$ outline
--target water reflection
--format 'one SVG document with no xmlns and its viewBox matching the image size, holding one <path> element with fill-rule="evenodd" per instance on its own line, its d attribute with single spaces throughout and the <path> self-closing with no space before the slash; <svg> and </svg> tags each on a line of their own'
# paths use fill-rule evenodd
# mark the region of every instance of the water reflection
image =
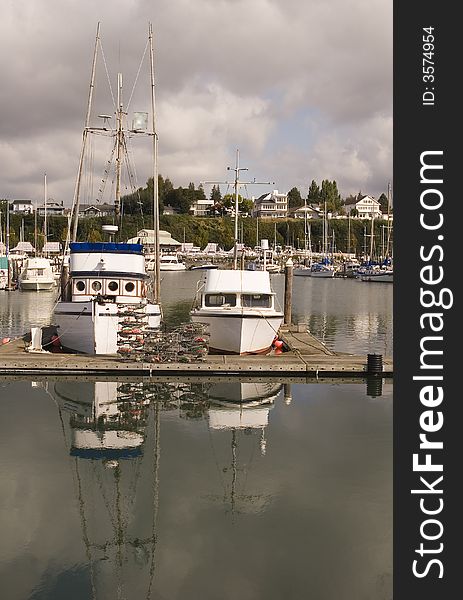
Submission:
<svg viewBox="0 0 463 600">
<path fill-rule="evenodd" d="M 6 597 L 12 600 L 148 598 L 255 599 L 302 598 L 309 593 L 319 600 L 391 597 L 391 382 L 378 377 L 371 383 L 337 379 L 327 383 L 301 383 L 297 380 L 236 381 L 232 380 L 121 381 L 61 380 L 46 382 L 11 381 L 0 402 L 0 478 L 14 491 L 5 495 L 4 508 L 10 520 L 2 538 L 7 549 L 0 553 L 0 572 Z M 18 487 L 10 483 L 19 472 Z M 17 576 L 27 570 L 29 580 Z M 26 481 L 30 487 L 27 494 L 22 491 Z M 20 546 L 27 531 L 27 545 Z"/>
</svg>

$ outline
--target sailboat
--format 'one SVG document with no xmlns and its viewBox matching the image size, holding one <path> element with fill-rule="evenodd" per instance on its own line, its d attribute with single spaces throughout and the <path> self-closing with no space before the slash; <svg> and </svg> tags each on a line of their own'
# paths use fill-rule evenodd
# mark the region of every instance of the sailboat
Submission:
<svg viewBox="0 0 463 600">
<path fill-rule="evenodd" d="M 319 278 L 330 278 L 334 277 L 335 273 L 335 268 L 330 262 L 328 256 L 328 226 L 327 213 L 326 200 L 324 206 L 323 229 L 323 251 L 321 261 L 311 264 L 311 276 Z"/>
<path fill-rule="evenodd" d="M 35 256 L 26 259 L 19 276 L 19 286 L 21 290 L 42 291 L 47 291 L 52 290 L 55 286 L 55 278 L 50 260 L 46 257 L 37 255 L 37 205 L 35 208 L 35 224 L 34 228 L 35 236 Z M 45 175 L 44 195 L 45 193 L 45 216 L 44 227 L 45 243 L 47 234 L 46 225 L 46 215 L 47 209 L 46 198 L 47 194 L 46 177 Z"/>
<path fill-rule="evenodd" d="M 239 151 L 237 150 L 234 182 L 235 196 L 235 227 L 234 266 L 232 270 L 219 269 L 206 271 L 200 288 L 196 297 L 196 304 L 190 314 L 192 322 L 208 324 L 209 328 L 209 345 L 210 351 L 229 354 L 256 354 L 269 352 L 283 320 L 284 315 L 277 307 L 276 295 L 271 288 L 269 271 L 251 271 L 238 269 L 238 186 L 245 183 L 239 181 L 239 172 L 246 169 L 239 168 Z"/>
<path fill-rule="evenodd" d="M 150 278 L 146 271 L 145 258 L 142 244 L 117 242 L 114 238 L 119 229 L 118 225 L 103 225 L 102 230 L 109 235 L 109 242 L 76 242 L 81 180 L 87 141 L 89 134 L 110 135 L 114 141 L 111 157 L 115 157 L 115 217 L 120 220 L 121 194 L 121 170 L 123 161 L 127 159 L 127 136 L 146 135 L 151 136 L 153 141 L 153 169 L 154 175 L 153 198 L 153 216 L 155 236 L 156 255 L 159 256 L 159 228 L 157 174 L 157 137 L 155 125 L 153 36 L 152 25 L 149 26 L 150 70 L 152 120 L 152 130 L 146 132 L 148 113 L 135 113 L 132 128 L 128 129 L 126 125 L 126 112 L 122 98 L 122 73 L 117 76 L 117 103 L 115 107 L 116 126 L 113 130 L 109 125 L 110 115 L 99 115 L 104 121 L 101 127 L 90 126 L 90 122 L 96 65 L 100 40 L 98 23 L 88 103 L 78 175 L 69 225 L 68 239 L 71 234 L 71 220 L 73 220 L 73 241 L 69 243 L 69 280 L 65 268 L 63 270 L 61 297 L 55 308 L 54 317 L 63 348 L 87 354 L 116 354 L 118 349 L 118 331 L 132 319 L 140 326 L 151 329 L 159 328 L 161 321 L 159 263 L 155 271 L 155 287 L 153 295 L 149 288 Z"/>
</svg>

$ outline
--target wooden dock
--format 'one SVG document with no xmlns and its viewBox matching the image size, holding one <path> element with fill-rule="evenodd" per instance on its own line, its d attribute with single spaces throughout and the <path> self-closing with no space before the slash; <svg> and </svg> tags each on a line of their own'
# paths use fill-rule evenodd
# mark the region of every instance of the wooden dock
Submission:
<svg viewBox="0 0 463 600">
<path fill-rule="evenodd" d="M 279 354 L 236 356 L 238 355 L 208 355 L 204 361 L 191 363 L 170 362 L 166 363 L 150 363 L 124 360 L 117 356 L 92 356 L 72 354 L 27 351 L 24 339 L 17 339 L 0 347 L 0 375 L 39 375 L 43 376 L 102 375 L 127 376 L 131 375 L 157 377 L 187 376 L 266 377 L 284 376 L 299 377 L 364 377 L 368 376 L 367 355 L 353 355 L 342 353 L 335 353 L 327 349 L 325 345 L 308 332 L 305 326 L 296 325 L 280 329 L 280 337 L 291 350 Z M 383 357 L 382 362 L 383 366 L 382 377 L 391 377 L 393 373 L 392 358 Z"/>
</svg>

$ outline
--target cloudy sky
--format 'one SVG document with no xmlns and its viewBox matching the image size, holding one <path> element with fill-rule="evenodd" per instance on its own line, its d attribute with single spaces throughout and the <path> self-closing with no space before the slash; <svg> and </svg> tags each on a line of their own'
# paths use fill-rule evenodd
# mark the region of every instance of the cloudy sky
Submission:
<svg viewBox="0 0 463 600">
<path fill-rule="evenodd" d="M 106 68 L 114 91 L 118 71 L 124 73 L 124 101 L 128 102 L 139 67 L 140 73 L 128 110 L 149 110 L 148 61 L 144 56 L 149 20 L 154 26 L 157 128 L 159 135 L 159 172 L 176 186 L 205 181 L 230 181 L 226 166 L 234 166 L 236 150 L 240 152 L 240 166 L 248 168 L 241 179 L 275 183 L 268 186 L 248 186 L 244 195 L 259 195 L 271 188 L 286 192 L 296 185 L 304 195 L 312 179 L 335 179 L 343 196 L 360 191 L 377 196 L 386 190 L 392 175 L 392 3 L 386 0 L 146 0 L 3 0 L 0 24 L 0 198 L 43 200 L 45 172 L 49 196 L 70 206 L 76 179 L 97 22 L 101 21 L 101 42 L 105 60 L 99 58 L 95 96 L 96 114 L 112 114 Z M 138 185 L 143 185 L 150 174 L 149 149 L 142 147 L 137 169 Z M 107 152 L 98 147 L 96 155 Z"/>
</svg>

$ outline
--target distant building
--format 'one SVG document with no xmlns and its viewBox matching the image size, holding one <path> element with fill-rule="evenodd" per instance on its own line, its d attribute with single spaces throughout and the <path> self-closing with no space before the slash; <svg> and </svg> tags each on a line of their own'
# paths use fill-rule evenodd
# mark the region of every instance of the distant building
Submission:
<svg viewBox="0 0 463 600">
<path fill-rule="evenodd" d="M 361 219 L 382 218 L 382 213 L 380 207 L 380 203 L 371 196 L 369 195 L 364 195 L 364 196 L 353 198 L 346 201 L 345 208 L 347 215 L 351 215 L 350 214 L 354 208 L 357 212 L 357 218 Z"/>
<path fill-rule="evenodd" d="M 190 208 L 190 213 L 194 216 L 210 216 L 211 212 L 214 205 L 214 201 L 210 199 L 205 198 L 201 199 L 195 199 Z"/>
<path fill-rule="evenodd" d="M 137 236 L 128 240 L 127 243 L 132 243 L 143 244 L 146 254 L 153 254 L 155 250 L 154 230 L 147 229 L 143 229 L 137 232 Z M 159 234 L 159 243 L 161 251 L 175 251 L 181 248 L 182 244 L 173 238 L 169 232 L 160 229 Z"/>
<path fill-rule="evenodd" d="M 323 210 L 317 206 L 309 205 L 307 206 L 303 206 L 296 209 L 289 210 L 289 216 L 293 218 L 304 219 L 307 213 L 307 219 L 314 219 L 323 218 Z"/>
<path fill-rule="evenodd" d="M 287 217 L 288 213 L 288 201 L 287 194 L 279 193 L 277 189 L 272 192 L 265 194 L 254 200 L 254 203 L 252 212 L 252 216 L 256 217 L 281 218 Z"/>
<path fill-rule="evenodd" d="M 47 218 L 49 216 L 62 216 L 66 213 L 66 209 L 63 205 L 63 202 L 59 203 L 54 201 L 47 202 L 46 209 Z M 37 215 L 44 217 L 45 215 L 45 205 L 37 207 Z"/>
<path fill-rule="evenodd" d="M 33 214 L 34 208 L 31 200 L 14 200 L 10 206 L 10 210 L 14 213 Z"/>
<path fill-rule="evenodd" d="M 176 209 L 169 205 L 165 205 L 163 209 L 163 215 L 172 215 L 177 214 L 177 213 Z"/>
<path fill-rule="evenodd" d="M 94 204 L 81 204 L 79 207 L 79 217 L 100 217 L 113 216 L 115 213 L 115 206 L 111 204 L 105 203 L 100 204 L 96 203 Z"/>
</svg>

